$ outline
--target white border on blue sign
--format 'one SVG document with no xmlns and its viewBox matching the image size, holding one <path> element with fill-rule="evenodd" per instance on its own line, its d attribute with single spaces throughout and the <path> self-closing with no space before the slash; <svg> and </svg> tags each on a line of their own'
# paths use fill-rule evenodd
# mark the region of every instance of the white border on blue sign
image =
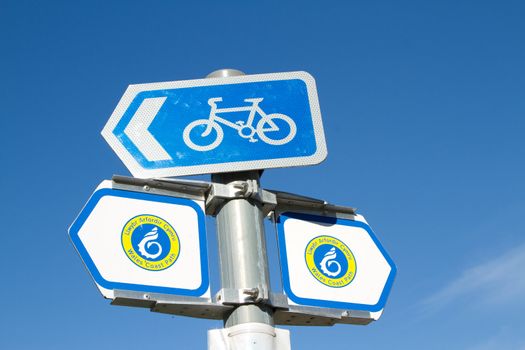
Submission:
<svg viewBox="0 0 525 350">
<path fill-rule="evenodd" d="M 101 133 L 106 140 L 134 177 L 143 178 L 178 176 L 238 171 L 312 165 L 321 163 L 327 157 L 327 150 L 315 80 L 309 73 L 302 71 L 295 72 L 289 72 L 249 75 L 167 82 L 140 84 L 130 85 L 125 92 Z M 271 159 L 220 163 L 205 165 L 172 167 L 159 169 L 146 169 L 141 166 L 113 133 L 113 131 L 129 106 L 138 93 L 146 91 L 204 86 L 239 84 L 243 83 L 285 80 L 299 79 L 305 82 L 307 88 L 317 149 L 315 153 L 309 156 Z"/>
</svg>

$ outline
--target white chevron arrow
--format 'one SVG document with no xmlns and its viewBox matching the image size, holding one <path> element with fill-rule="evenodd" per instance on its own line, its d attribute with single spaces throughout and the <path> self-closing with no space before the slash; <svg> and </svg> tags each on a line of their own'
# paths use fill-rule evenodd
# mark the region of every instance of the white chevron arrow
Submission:
<svg viewBox="0 0 525 350">
<path fill-rule="evenodd" d="M 145 156 L 148 161 L 152 161 L 173 160 L 170 156 L 154 137 L 148 130 L 149 127 L 162 106 L 167 97 L 157 97 L 155 98 L 148 98 L 144 99 L 126 127 L 124 132 L 135 145 L 141 153 Z"/>
</svg>

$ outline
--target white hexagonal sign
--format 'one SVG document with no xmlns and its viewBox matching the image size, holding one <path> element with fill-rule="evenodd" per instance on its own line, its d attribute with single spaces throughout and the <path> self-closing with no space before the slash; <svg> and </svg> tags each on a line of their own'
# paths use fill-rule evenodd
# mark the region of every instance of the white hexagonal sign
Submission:
<svg viewBox="0 0 525 350">
<path fill-rule="evenodd" d="M 199 297 L 209 297 L 209 284 L 206 246 L 204 202 L 189 199 L 116 189 L 112 188 L 110 181 L 104 181 L 93 194 L 69 230 L 71 240 L 104 297 L 114 299 L 114 290 L 123 290 L 169 294 Z"/>
<path fill-rule="evenodd" d="M 396 273 L 396 267 L 362 216 L 356 215 L 353 220 L 327 216 L 322 216 L 300 213 L 287 212 L 280 215 L 277 222 L 279 246 L 284 289 L 291 304 L 351 310 L 362 310 L 377 313 L 383 309 Z"/>
</svg>

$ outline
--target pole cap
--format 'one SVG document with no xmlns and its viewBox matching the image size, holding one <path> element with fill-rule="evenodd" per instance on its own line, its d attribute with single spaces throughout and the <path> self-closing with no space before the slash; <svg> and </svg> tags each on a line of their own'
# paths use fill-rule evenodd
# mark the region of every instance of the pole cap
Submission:
<svg viewBox="0 0 525 350">
<path fill-rule="evenodd" d="M 207 75 L 207 78 L 217 78 L 228 77 L 245 75 L 245 73 L 239 70 L 233 69 L 219 69 Z"/>
</svg>

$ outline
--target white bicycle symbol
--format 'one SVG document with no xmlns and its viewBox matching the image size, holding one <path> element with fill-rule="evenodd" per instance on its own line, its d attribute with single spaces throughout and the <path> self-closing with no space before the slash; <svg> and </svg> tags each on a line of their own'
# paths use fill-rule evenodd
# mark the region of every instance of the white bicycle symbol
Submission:
<svg viewBox="0 0 525 350">
<path fill-rule="evenodd" d="M 259 140 L 254 137 L 255 133 L 264 142 L 271 145 L 282 145 L 287 143 L 295 137 L 296 131 L 296 125 L 292 119 L 287 115 L 278 113 L 267 114 L 259 107 L 259 103 L 265 98 L 253 98 L 243 100 L 253 104 L 248 106 L 227 108 L 217 108 L 217 102 L 222 102 L 222 97 L 215 97 L 208 100 L 211 110 L 210 109 L 209 119 L 199 119 L 194 121 L 187 125 L 183 132 L 183 139 L 187 146 L 196 151 L 208 151 L 213 149 L 220 145 L 224 136 L 224 132 L 219 122 L 238 131 L 239 136 L 247 139 L 251 142 L 256 142 Z M 192 131 L 202 129 L 200 128 L 205 127 L 204 131 L 200 132 L 200 138 L 205 138 L 215 129 L 216 136 L 212 141 L 205 145 L 200 145 L 193 142 L 190 135 Z M 238 121 L 233 123 L 216 115 L 219 113 L 246 112 L 250 112 L 247 121 Z M 277 132 L 281 130 L 275 122 L 279 120 L 283 121 L 289 130 L 286 136 L 282 137 L 283 132 L 271 135 L 273 132 Z M 254 129 L 253 127 L 254 119 L 256 114 L 260 114 L 261 118 Z"/>
</svg>

